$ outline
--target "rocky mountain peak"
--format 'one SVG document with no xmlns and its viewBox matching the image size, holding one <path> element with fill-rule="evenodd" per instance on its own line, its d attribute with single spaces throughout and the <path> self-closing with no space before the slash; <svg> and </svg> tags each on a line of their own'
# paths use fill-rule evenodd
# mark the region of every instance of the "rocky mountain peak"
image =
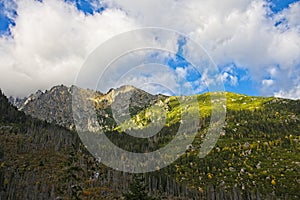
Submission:
<svg viewBox="0 0 300 200">
<path fill-rule="evenodd" d="M 80 95 L 82 100 L 91 100 L 95 103 L 95 107 L 98 111 L 100 115 L 108 116 L 108 110 L 112 105 L 121 112 L 125 105 L 132 108 L 137 111 L 142 109 L 156 100 L 157 96 L 148 93 L 133 86 L 127 85 L 117 88 L 111 89 L 105 94 L 87 89 L 82 89 L 73 85 L 70 87 L 63 85 L 53 86 L 50 90 L 43 92 L 40 90 L 24 99 L 11 99 L 11 103 L 16 106 L 19 110 L 24 111 L 28 115 L 50 122 L 53 122 L 69 129 L 74 129 L 75 127 L 73 120 L 72 103 L 72 95 L 76 90 L 76 95 Z"/>
<path fill-rule="evenodd" d="M 50 90 L 50 92 L 58 92 L 70 90 L 68 89 L 70 88 L 64 85 L 59 85 L 52 87 Z"/>
<path fill-rule="evenodd" d="M 39 89 L 37 92 L 30 95 L 28 97 L 18 101 L 14 101 L 13 104 L 20 110 L 26 112 L 24 113 L 33 117 L 51 122 L 53 122 L 70 129 L 74 128 L 72 120 L 72 110 L 71 105 L 72 99 L 72 95 L 71 91 L 69 87 L 62 85 L 58 85 L 60 86 L 55 86 L 50 89 L 43 92 Z"/>
</svg>

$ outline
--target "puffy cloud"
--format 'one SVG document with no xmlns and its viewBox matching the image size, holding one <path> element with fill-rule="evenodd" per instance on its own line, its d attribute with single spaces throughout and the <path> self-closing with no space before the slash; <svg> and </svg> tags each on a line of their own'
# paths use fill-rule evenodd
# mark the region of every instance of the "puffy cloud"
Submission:
<svg viewBox="0 0 300 200">
<path fill-rule="evenodd" d="M 109 9 L 102 12 L 91 15 L 86 15 L 77 9 L 74 4 L 69 3 L 59 0 L 44 0 L 43 2 L 28 0 L 16 0 L 17 8 L 17 15 L 14 20 L 17 25 L 10 28 L 11 36 L 4 35 L 0 39 L 0 85 L 8 95 L 13 95 L 24 96 L 38 89 L 47 89 L 54 85 L 63 83 L 69 85 L 73 83 L 77 73 L 88 55 L 100 44 L 104 41 L 121 32 L 133 29 L 135 26 L 134 20 L 129 18 L 124 12 L 118 9 Z"/>
<path fill-rule="evenodd" d="M 91 15 L 87 15 L 77 9 L 74 5 L 61 0 L 44 0 L 43 2 L 27 0 L 16 0 L 18 14 L 15 18 L 16 26 L 11 27 L 12 37 L 3 35 L 0 41 L 0 84 L 8 94 L 25 95 L 37 89 L 44 89 L 59 83 L 71 84 L 79 69 L 90 52 L 105 40 L 119 33 L 139 27 L 160 27 L 174 30 L 183 33 L 201 45 L 218 66 L 227 66 L 232 62 L 239 68 L 247 70 L 251 79 L 257 82 L 263 95 L 279 95 L 290 97 L 289 91 L 297 91 L 299 86 L 297 81 L 300 73 L 300 2 L 292 3 L 289 7 L 278 13 L 272 13 L 269 7 L 269 2 L 264 0 L 227 0 L 223 4 L 218 0 L 142 0 L 97 0 L 93 1 L 94 8 L 97 9 L 105 4 L 107 8 L 101 13 L 95 13 Z M 234 68 L 230 71 L 224 67 L 221 71 L 220 78 L 232 85 L 238 85 L 239 80 Z M 204 82 L 209 85 L 211 81 L 208 76 L 208 72 L 204 70 L 201 78 L 192 83 L 186 84 L 195 87 L 196 83 L 202 86 Z M 184 56 L 196 58 L 197 54 L 186 45 L 182 47 Z M 187 77 L 185 68 L 177 68 L 175 72 L 176 76 Z M 166 76 L 164 82 L 172 81 L 172 76 Z M 176 41 L 170 40 L 170 45 L 173 49 Z"/>
<path fill-rule="evenodd" d="M 232 86 L 237 86 L 238 84 L 238 77 L 237 73 L 236 73 L 234 68 L 236 67 L 232 65 L 227 65 L 229 66 L 225 67 L 224 68 L 217 77 L 218 80 L 224 82 L 224 83 L 227 82 Z"/>
<path fill-rule="evenodd" d="M 299 74 L 300 54 L 300 23 L 299 19 L 300 7 L 300 2 L 292 3 L 289 7 L 278 13 L 272 13 L 269 2 L 260 0 L 249 0 L 245 1 L 233 0 L 229 0 L 222 4 L 217 0 L 206 0 L 202 1 L 192 0 L 167 0 L 163 2 L 156 0 L 137 1 L 121 0 L 108 0 L 107 2 L 112 6 L 120 7 L 125 10 L 141 24 L 148 26 L 162 27 L 176 30 L 182 32 L 196 41 L 205 48 L 208 53 L 219 66 L 225 66 L 229 63 L 235 63 L 239 68 L 248 69 L 252 80 L 261 84 L 261 93 L 265 95 L 270 95 L 274 93 L 276 87 L 284 90 L 291 87 L 296 87 L 295 82 L 295 74 Z M 236 78 L 227 78 L 230 74 L 224 73 L 222 78 L 232 84 L 236 84 Z M 266 84 L 265 79 L 271 77 L 274 84 Z M 276 71 L 270 70 L 270 66 L 277 66 Z"/>
<path fill-rule="evenodd" d="M 274 84 L 274 81 L 270 79 L 265 79 L 262 81 L 262 85 L 265 86 L 269 87 L 270 86 Z"/>
<path fill-rule="evenodd" d="M 285 98 L 296 99 L 300 99 L 300 85 L 299 85 L 295 87 L 290 90 L 284 91 L 286 90 L 280 90 L 280 91 L 275 93 L 275 96 L 278 97 Z"/>
</svg>

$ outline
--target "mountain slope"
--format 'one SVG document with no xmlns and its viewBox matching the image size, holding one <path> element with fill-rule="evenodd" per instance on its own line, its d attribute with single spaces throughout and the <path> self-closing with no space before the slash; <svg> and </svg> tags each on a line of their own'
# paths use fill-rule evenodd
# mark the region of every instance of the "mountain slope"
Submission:
<svg viewBox="0 0 300 200">
<path fill-rule="evenodd" d="M 213 95 L 220 95 L 216 93 L 209 93 L 196 96 L 198 104 L 189 104 L 190 97 L 179 97 L 153 96 L 132 87 L 123 87 L 119 89 L 112 90 L 105 94 L 99 93 L 91 99 L 96 110 L 98 119 L 105 133 L 110 140 L 121 148 L 134 152 L 147 152 L 155 150 L 164 146 L 172 140 L 181 123 L 181 117 L 186 112 L 195 112 L 199 109 L 201 113 L 201 118 L 197 135 L 192 145 L 188 147 L 186 153 L 170 166 L 153 173 L 151 177 L 157 177 L 161 182 L 149 181 L 149 191 L 157 191 L 157 185 L 164 192 L 178 195 L 176 187 L 171 187 L 170 179 L 176 182 L 172 185 L 182 184 L 193 191 L 192 195 L 202 199 L 226 198 L 231 199 L 300 199 L 299 189 L 300 183 L 300 101 L 296 101 L 271 97 L 267 98 L 246 96 L 232 93 L 223 93 L 226 97 L 226 105 L 227 111 L 225 125 L 216 146 L 203 160 L 198 157 L 199 150 L 204 138 L 210 122 L 210 115 Z M 160 107 L 164 110 L 166 115 L 164 127 L 154 136 L 150 138 L 136 138 L 126 134 L 130 130 L 142 131 L 148 128 L 152 121 L 160 119 Z M 130 118 L 121 118 L 118 124 L 114 119 L 113 106 L 117 106 L 114 112 L 123 111 L 129 109 Z M 129 105 L 123 104 L 121 95 L 119 101 L 116 94 L 125 94 L 124 99 L 129 99 L 125 95 L 134 96 L 129 100 Z M 43 102 L 42 98 L 36 98 L 41 103 L 33 103 L 47 107 L 49 102 Z M 55 104 L 65 105 L 67 103 L 59 100 L 62 98 L 56 98 Z M 170 178 L 162 180 L 163 175 Z M 44 113 L 46 117 L 52 113 Z M 61 121 L 68 121 L 61 117 Z M 184 100 L 187 104 L 181 104 Z"/>
<path fill-rule="evenodd" d="M 120 174 L 101 165 L 90 155 L 82 144 L 77 134 L 54 124 L 50 124 L 40 120 L 31 118 L 10 105 L 6 97 L 0 91 L 0 194 L 0 199 L 81 199 L 90 199 L 92 197 L 98 199 L 116 199 L 124 189 L 121 183 L 131 176 L 120 176 Z M 118 181 L 112 182 L 111 176 L 120 177 Z"/>
<path fill-rule="evenodd" d="M 253 97 L 231 93 L 223 93 L 226 97 L 227 110 L 226 123 L 219 139 L 214 149 L 203 159 L 198 158 L 199 151 L 210 122 L 210 113 L 212 105 L 210 97 L 218 94 L 214 92 L 196 96 L 199 104 L 179 104 L 185 100 L 188 101 L 189 97 L 166 97 L 161 101 L 157 101 L 154 105 L 166 108 L 166 128 L 162 129 L 153 140 L 159 141 L 157 145 L 150 144 L 145 148 L 146 141 L 130 137 L 125 133 L 133 129 L 142 131 L 147 128 L 153 119 L 157 119 L 156 108 L 152 106 L 147 108 L 123 123 L 115 127 L 108 137 L 116 144 L 126 150 L 140 152 L 142 149 L 132 148 L 136 144 L 143 147 L 142 151 L 152 151 L 167 144 L 174 137 L 172 133 L 177 131 L 183 114 L 189 112 L 197 112 L 198 106 L 204 122 L 192 145 L 185 154 L 169 167 L 161 170 L 161 171 L 177 180 L 179 183 L 183 183 L 202 192 L 210 188 L 223 198 L 235 198 L 229 194 L 235 193 L 237 198 L 248 199 L 274 199 L 278 198 L 289 199 L 298 199 L 300 194 L 298 189 L 300 185 L 300 101 L 276 98 Z"/>
<path fill-rule="evenodd" d="M 17 199 L 15 200 L 31 199 L 120 199 L 123 192 L 126 192 L 133 175 L 116 171 L 102 165 L 89 153 L 81 142 L 76 132 L 68 130 L 66 128 L 30 117 L 19 111 L 9 103 L 7 98 L 0 91 L 0 199 Z M 159 186 L 166 176 L 160 173 L 159 178 L 151 176 L 151 174 L 146 177 L 150 182 L 157 183 L 157 186 L 150 192 L 157 195 Z M 159 194 L 172 199 L 176 198 L 168 189 Z M 189 188 L 180 189 L 186 193 L 180 192 L 182 199 L 188 199 L 186 192 L 190 191 Z M 176 188 L 182 188 L 179 184 Z"/>
</svg>

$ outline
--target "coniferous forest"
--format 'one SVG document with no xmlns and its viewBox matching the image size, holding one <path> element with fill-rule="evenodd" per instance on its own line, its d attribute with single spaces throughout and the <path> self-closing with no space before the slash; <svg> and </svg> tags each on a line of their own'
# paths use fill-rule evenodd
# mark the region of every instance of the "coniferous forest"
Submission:
<svg viewBox="0 0 300 200">
<path fill-rule="evenodd" d="M 198 157 L 201 141 L 210 122 L 209 107 L 205 94 L 197 97 L 204 114 L 201 120 L 201 129 L 197 134 L 194 141 L 182 156 L 169 166 L 156 171 L 142 174 L 134 174 L 117 171 L 107 167 L 100 163 L 88 152 L 75 131 L 49 122 L 26 115 L 11 105 L 1 91 L 0 98 L 0 199 L 221 199 L 300 199 L 300 175 L 300 101 L 274 98 L 251 97 L 232 93 L 226 93 L 227 104 L 226 120 L 218 142 L 209 154 L 203 158 Z M 109 107 L 105 107 L 107 115 L 98 114 L 99 121 L 106 121 L 107 129 L 105 133 L 115 144 L 125 149 L 138 152 L 151 151 L 165 145 L 172 139 L 180 124 L 179 113 L 184 112 L 175 98 L 160 97 L 159 101 L 168 107 L 167 124 L 155 137 L 146 140 L 140 139 L 134 139 L 123 132 L 130 127 L 131 121 L 125 122 L 122 126 L 118 126 L 111 120 Z M 133 107 L 132 114 L 136 124 L 147 124 L 151 107 Z"/>
</svg>

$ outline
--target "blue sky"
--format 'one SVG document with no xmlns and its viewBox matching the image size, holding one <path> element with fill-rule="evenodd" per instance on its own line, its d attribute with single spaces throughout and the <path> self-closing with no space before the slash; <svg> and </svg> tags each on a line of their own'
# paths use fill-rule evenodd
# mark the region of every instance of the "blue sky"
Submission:
<svg viewBox="0 0 300 200">
<path fill-rule="evenodd" d="M 4 13 L 4 7 L 3 2 L 0 2 L 0 33 L 2 34 L 9 31 L 8 29 L 10 24 L 14 25 L 13 22 L 13 20 L 9 19 Z"/>
<path fill-rule="evenodd" d="M 290 4 L 299 1 L 297 0 L 271 0 L 269 1 L 273 3 L 273 6 L 271 6 L 272 11 L 276 13 L 277 12 L 279 12 L 283 10 L 283 9 L 288 7 L 289 5 Z"/>
<path fill-rule="evenodd" d="M 65 0 L 68 2 L 72 2 L 76 3 L 76 7 L 80 10 L 87 14 L 93 14 L 95 12 L 102 12 L 105 8 L 105 6 L 101 7 L 94 9 L 96 8 L 92 5 L 91 1 L 87 0 Z"/>
<path fill-rule="evenodd" d="M 138 2 L 114 0 L 93 1 L 83 0 L 65 0 L 69 4 L 57 5 L 60 0 L 43 0 L 38 4 L 26 0 L 27 4 L 21 1 L 14 3 L 10 0 L 0 1 L 0 30 L 2 50 L 0 59 L 4 62 L 12 63 L 10 68 L 2 67 L 2 71 L 7 72 L 7 76 L 15 74 L 20 77 L 20 84 L 32 89 L 18 90 L 10 86 L 9 82 L 0 82 L 5 91 L 12 95 L 25 95 L 37 89 L 47 89 L 53 85 L 62 83 L 70 85 L 76 76 L 74 71 L 78 72 L 78 68 L 87 57 L 90 51 L 105 39 L 98 37 L 94 42 L 89 39 L 99 33 L 106 39 L 120 32 L 145 26 L 156 26 L 169 28 L 184 33 L 196 40 L 199 39 L 219 68 L 223 79 L 225 89 L 229 91 L 251 95 L 271 96 L 275 95 L 290 98 L 300 98 L 300 61 L 297 51 L 300 47 L 296 41 L 300 39 L 300 24 L 297 20 L 297 6 L 289 7 L 295 3 L 299 3 L 299 0 L 269 0 L 270 13 L 258 1 L 236 2 L 236 4 L 220 6 L 213 0 L 202 7 L 208 11 L 215 11 L 214 16 L 203 14 L 199 10 L 199 16 L 188 9 L 182 12 L 182 17 L 176 16 L 167 10 L 163 4 L 154 10 L 150 6 L 157 7 L 153 1 Z M 185 49 L 185 39 L 179 38 L 177 42 L 177 56 L 168 58 L 165 64 L 175 71 L 179 68 L 187 69 L 190 65 L 180 56 Z M 66 39 L 56 44 L 41 43 L 37 43 L 39 39 L 50 37 L 54 40 L 60 35 L 69 31 L 69 35 L 65 35 Z M 186 76 L 186 80 L 192 82 L 201 78 L 201 74 L 190 71 Z M 58 74 L 69 72 L 72 62 L 78 65 L 67 80 Z M 66 21 L 60 26 L 61 30 L 54 30 L 57 22 L 51 21 L 65 16 Z M 82 41 L 75 41 L 74 47 L 69 47 L 68 39 L 76 38 L 80 35 Z M 49 16 L 41 14 L 37 10 L 40 5 L 49 12 Z M 49 80 L 35 78 L 36 74 L 49 74 Z M 214 19 L 222 19 L 222 15 L 230 16 L 227 21 L 216 23 Z M 50 30 L 46 25 L 49 21 L 54 24 Z M 235 17 L 235 10 L 239 10 L 241 17 Z M 198 1 L 188 0 L 194 4 L 201 7 Z M 273 53 L 266 49 L 277 49 L 277 44 L 279 50 Z M 31 56 L 37 59 L 33 62 L 26 59 Z M 80 48 L 81 44 L 87 45 L 82 49 L 89 49 L 84 52 Z M 33 17 L 31 21 L 25 22 L 28 16 Z M 235 22 L 240 23 L 239 27 L 232 26 Z M 164 4 L 176 2 L 169 0 Z M 23 48 L 27 57 L 22 55 Z M 246 11 L 254 13 L 248 16 Z M 30 38 L 37 38 L 36 42 L 31 40 Z M 177 7 L 185 7 L 183 3 Z M 28 14 L 34 9 L 32 16 Z M 250 27 L 244 29 L 244 24 Z M 49 46 L 48 51 L 43 46 Z M 35 51 L 41 47 L 43 50 Z M 52 18 L 50 11 L 54 13 Z M 270 42 L 267 35 L 270 34 Z M 47 71 L 45 66 L 49 65 Z M 186 17 L 189 21 L 184 21 Z M 32 67 L 35 63 L 37 67 Z M 53 35 L 49 36 L 53 31 Z"/>
</svg>

